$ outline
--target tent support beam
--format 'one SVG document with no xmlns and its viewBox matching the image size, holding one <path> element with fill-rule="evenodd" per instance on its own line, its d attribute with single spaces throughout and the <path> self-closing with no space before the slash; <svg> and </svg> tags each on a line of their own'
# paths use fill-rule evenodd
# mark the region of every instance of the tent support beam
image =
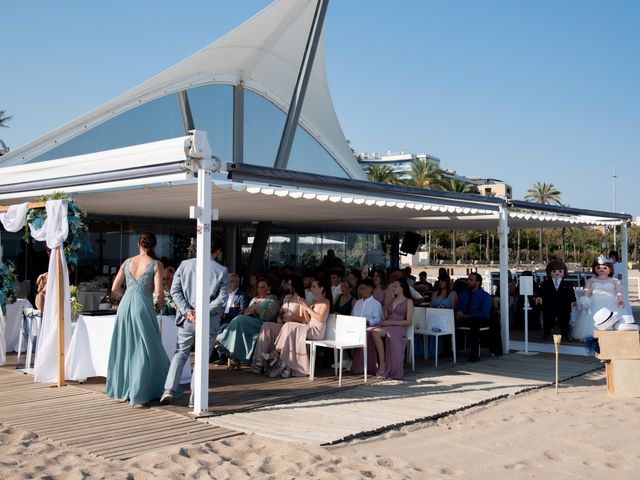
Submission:
<svg viewBox="0 0 640 480">
<path fill-rule="evenodd" d="M 286 169 L 288 164 L 290 154 L 297 127 L 314 61 L 315 56 L 320 39 L 328 5 L 328 0 L 317 0 L 317 3 L 309 34 L 303 55 L 301 64 L 289 108 L 274 167 L 280 169 Z"/>
<path fill-rule="evenodd" d="M 626 222 L 621 223 L 621 244 L 620 259 L 622 266 L 622 277 L 623 290 L 625 306 L 629 306 L 629 289 L 628 266 L 628 227 Z"/>
<path fill-rule="evenodd" d="M 233 86 L 233 147 L 233 163 L 240 164 L 244 162 L 243 154 L 244 132 L 244 87 L 241 81 L 240 83 Z"/>
<path fill-rule="evenodd" d="M 499 212 L 499 222 L 498 226 L 499 246 L 500 282 L 499 286 L 500 292 L 500 316 L 503 352 L 509 352 L 509 308 L 508 285 L 508 277 L 509 273 L 508 268 L 508 236 L 509 232 L 508 223 L 508 210 L 505 206 L 501 206 Z"/>
<path fill-rule="evenodd" d="M 190 131 L 195 129 L 194 123 L 186 90 L 178 91 L 177 94 L 181 116 L 185 133 L 188 135 Z"/>
</svg>

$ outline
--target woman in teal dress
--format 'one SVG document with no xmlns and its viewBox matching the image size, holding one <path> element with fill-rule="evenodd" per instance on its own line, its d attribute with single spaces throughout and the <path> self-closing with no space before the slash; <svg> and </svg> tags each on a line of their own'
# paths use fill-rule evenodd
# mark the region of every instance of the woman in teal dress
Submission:
<svg viewBox="0 0 640 480">
<path fill-rule="evenodd" d="M 438 278 L 435 290 L 432 295 L 432 299 L 430 307 L 435 308 L 440 308 L 455 309 L 457 305 L 458 299 L 457 294 L 452 289 L 452 285 L 450 277 L 447 275 L 443 275 Z"/>
<path fill-rule="evenodd" d="M 269 287 L 266 281 L 258 281 L 258 296 L 252 299 L 244 314 L 236 316 L 225 330 L 219 334 L 216 340 L 228 351 L 229 361 L 229 369 L 239 368 L 239 363 L 250 363 L 252 358 L 257 337 L 264 322 L 273 322 L 280 310 L 280 304 L 276 296 L 269 293 Z"/>
<path fill-rule="evenodd" d="M 120 268 L 112 287 L 112 293 L 122 295 L 122 282 L 126 279 L 126 291 L 119 304 L 110 348 L 106 388 L 106 396 L 128 401 L 132 404 L 144 404 L 161 396 L 170 362 L 163 347 L 154 304 L 154 292 L 158 305 L 163 303 L 163 264 L 158 262 L 154 250 L 156 239 L 153 233 L 146 232 L 141 234 L 138 243 L 139 255 L 126 260 Z"/>
</svg>

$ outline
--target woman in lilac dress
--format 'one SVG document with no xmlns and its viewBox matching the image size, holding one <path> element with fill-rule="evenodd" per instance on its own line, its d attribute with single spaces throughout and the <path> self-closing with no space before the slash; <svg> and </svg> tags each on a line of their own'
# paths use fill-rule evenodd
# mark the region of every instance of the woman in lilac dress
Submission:
<svg viewBox="0 0 640 480">
<path fill-rule="evenodd" d="M 392 282 L 390 286 L 393 296 L 392 300 L 388 303 L 385 309 L 385 317 L 378 327 L 371 329 L 371 336 L 374 344 L 382 343 L 386 339 L 384 350 L 384 363 L 380 362 L 375 376 L 386 379 L 401 379 L 405 374 L 403 369 L 405 350 L 407 342 L 406 329 L 413 319 L 413 310 L 414 306 L 409 287 L 405 279 L 401 278 Z"/>
</svg>

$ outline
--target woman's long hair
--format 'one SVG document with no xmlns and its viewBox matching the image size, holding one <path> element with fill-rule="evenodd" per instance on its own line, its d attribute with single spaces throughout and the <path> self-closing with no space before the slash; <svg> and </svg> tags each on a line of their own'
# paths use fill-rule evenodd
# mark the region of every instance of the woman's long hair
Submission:
<svg viewBox="0 0 640 480">
<path fill-rule="evenodd" d="M 155 260 L 159 260 L 154 250 L 157 244 L 157 240 L 155 235 L 151 232 L 144 232 L 140 234 L 138 242 L 141 247 L 145 250 L 148 256 Z"/>
</svg>

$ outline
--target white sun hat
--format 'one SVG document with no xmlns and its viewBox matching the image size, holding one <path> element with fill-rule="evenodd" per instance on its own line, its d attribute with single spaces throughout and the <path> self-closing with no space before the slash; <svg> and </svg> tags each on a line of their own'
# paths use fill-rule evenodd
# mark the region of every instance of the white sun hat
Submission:
<svg viewBox="0 0 640 480">
<path fill-rule="evenodd" d="M 595 327 L 599 330 L 608 330 L 612 328 L 618 321 L 620 319 L 620 315 L 616 312 L 614 312 L 605 307 L 603 307 L 596 312 L 593 316 L 594 322 Z"/>
</svg>

